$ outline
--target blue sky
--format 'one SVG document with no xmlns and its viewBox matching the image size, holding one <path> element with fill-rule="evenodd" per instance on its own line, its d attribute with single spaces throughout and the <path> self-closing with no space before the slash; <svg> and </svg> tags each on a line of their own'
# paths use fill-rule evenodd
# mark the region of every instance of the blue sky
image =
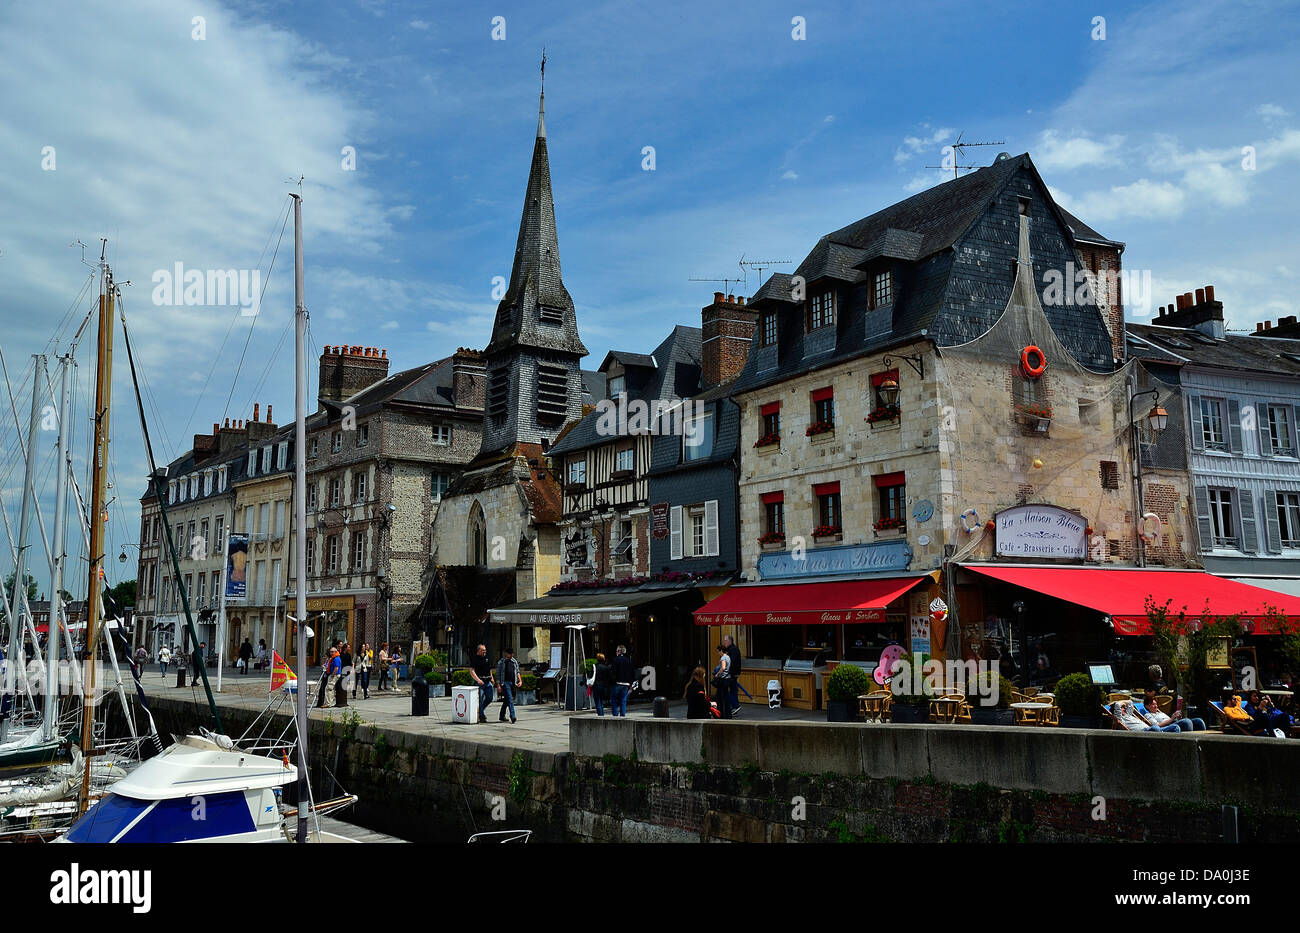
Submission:
<svg viewBox="0 0 1300 933">
<path fill-rule="evenodd" d="M 70 309 L 78 320 L 90 305 L 75 301 L 89 271 L 69 243 L 106 237 L 118 279 L 130 279 L 125 308 L 152 394 L 156 454 L 162 463 L 189 448 L 191 436 L 224 417 L 249 418 L 253 401 L 273 404 L 281 421 L 292 412 L 292 342 L 280 343 L 292 316 L 291 230 L 287 230 L 254 327 L 227 307 L 155 307 L 150 278 L 161 268 L 259 268 L 265 278 L 292 180 L 303 176 L 307 285 L 313 343 L 386 346 L 396 371 L 488 340 L 494 276 L 508 276 L 535 130 L 540 50 L 547 48 L 547 127 L 563 267 L 593 368 L 611 347 L 647 351 L 676 323 L 696 323 L 715 286 L 689 279 L 739 276 L 739 258 L 799 260 L 821 235 L 949 177 L 933 169 L 956 134 L 1005 144 L 967 151 L 967 161 L 987 165 L 999 151 L 1029 152 L 1058 200 L 1107 236 L 1126 242 L 1125 268 L 1150 271 L 1155 305 L 1210 282 L 1235 328 L 1296 312 L 1296 176 L 1300 161 L 1300 18 L 1284 3 L 1055 4 L 601 3 L 428 4 L 382 0 L 310 3 L 120 0 L 112 4 L 13 4 L 0 9 L 0 82 L 9 98 L 0 117 L 0 343 L 12 377 L 49 343 Z M 135 539 L 145 465 L 123 357 L 118 357 L 114 444 L 122 500 L 113 504 L 110 550 Z M 13 424 L 0 398 L 0 487 L 10 520 L 16 521 L 21 470 L 12 468 Z M 343 170 L 343 147 L 355 148 L 356 170 Z M 643 147 L 654 146 L 655 170 L 643 171 Z M 752 293 L 759 283 L 753 270 L 735 292 Z M 505 17 L 505 40 L 492 39 L 495 16 Z M 1244 146 L 1255 147 L 1255 169 L 1242 168 Z M 42 169 L 44 147 L 54 147 L 54 170 Z M 81 386 L 89 384 L 89 357 L 82 351 Z M 82 406 L 77 443 L 88 433 Z"/>
</svg>

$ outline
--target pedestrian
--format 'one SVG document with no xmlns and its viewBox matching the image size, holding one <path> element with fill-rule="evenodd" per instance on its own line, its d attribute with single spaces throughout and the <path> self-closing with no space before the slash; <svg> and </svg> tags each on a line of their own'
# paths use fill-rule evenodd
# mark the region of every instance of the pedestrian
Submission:
<svg viewBox="0 0 1300 933">
<path fill-rule="evenodd" d="M 391 662 L 388 651 L 388 642 L 381 643 L 381 645 L 378 657 L 379 669 L 379 680 L 377 690 L 384 693 L 388 682 Z"/>
<path fill-rule="evenodd" d="M 352 691 L 352 696 L 355 700 L 358 686 L 362 689 L 364 699 L 368 699 L 368 690 L 370 679 L 370 671 L 373 661 L 373 655 L 368 643 L 363 643 L 354 660 L 354 679 Z"/>
<path fill-rule="evenodd" d="M 627 702 L 631 687 L 636 680 L 636 669 L 624 645 L 619 645 L 616 650 L 616 655 L 612 667 L 614 683 L 612 705 L 612 715 L 626 717 Z"/>
<path fill-rule="evenodd" d="M 239 649 L 238 655 L 239 665 L 241 669 L 241 673 L 245 675 L 248 673 L 248 662 L 253 658 L 254 651 L 250 641 L 246 637 Z"/>
<path fill-rule="evenodd" d="M 397 683 L 401 676 L 402 670 L 403 658 L 399 646 L 394 645 L 390 658 L 390 672 L 392 689 L 396 691 L 398 688 Z"/>
<path fill-rule="evenodd" d="M 471 661 L 471 676 L 479 688 L 479 700 L 478 723 L 487 723 L 486 710 L 493 700 L 493 686 L 491 681 L 492 675 L 490 663 L 487 657 L 485 644 L 478 644 L 476 654 Z"/>
<path fill-rule="evenodd" d="M 355 684 L 355 673 L 354 658 L 350 643 L 345 643 L 341 649 L 340 656 L 341 672 L 343 689 L 347 692 L 353 691 Z"/>
<path fill-rule="evenodd" d="M 739 677 L 742 667 L 741 652 L 730 634 L 723 636 L 723 643 L 729 659 L 728 674 L 730 678 L 729 695 L 729 700 L 732 718 L 738 717 L 740 713 L 740 708 L 738 696 L 739 686 Z"/>
<path fill-rule="evenodd" d="M 135 665 L 138 673 L 143 673 L 145 666 L 148 662 L 148 652 L 143 646 L 139 646 L 136 650 L 134 655 Z"/>
<path fill-rule="evenodd" d="M 522 684 L 520 667 L 514 656 L 514 648 L 507 645 L 504 656 L 499 661 L 496 671 L 496 679 L 502 695 L 501 708 L 498 722 L 504 722 L 508 706 L 511 724 L 517 722 L 514 702 L 515 689 Z"/>
<path fill-rule="evenodd" d="M 613 672 L 611 668 L 606 662 L 606 656 L 602 653 L 597 653 L 596 658 L 595 675 L 593 691 L 598 716 L 603 716 L 603 705 L 609 703 L 613 684 Z"/>
<path fill-rule="evenodd" d="M 160 672 L 162 677 L 166 678 L 167 668 L 171 660 L 171 650 L 164 644 L 160 649 L 158 657 L 160 665 Z"/>
<path fill-rule="evenodd" d="M 206 650 L 206 642 L 201 642 L 193 653 L 193 662 L 195 677 L 196 681 L 205 662 Z"/>
<path fill-rule="evenodd" d="M 731 702 L 730 698 L 731 680 L 729 669 L 730 665 L 730 658 L 724 645 L 720 644 L 717 647 L 718 662 L 713 671 L 713 685 L 715 689 L 715 699 L 718 705 L 722 718 L 731 719 Z"/>
<path fill-rule="evenodd" d="M 701 666 L 696 666 L 688 683 L 684 694 L 687 704 L 687 719 L 709 719 L 711 716 L 705 669 Z"/>
<path fill-rule="evenodd" d="M 331 648 L 329 654 L 322 665 L 322 675 L 318 695 L 317 708 L 325 708 L 333 706 L 332 689 L 337 682 L 338 675 L 341 670 L 340 655 L 337 648 Z"/>
</svg>

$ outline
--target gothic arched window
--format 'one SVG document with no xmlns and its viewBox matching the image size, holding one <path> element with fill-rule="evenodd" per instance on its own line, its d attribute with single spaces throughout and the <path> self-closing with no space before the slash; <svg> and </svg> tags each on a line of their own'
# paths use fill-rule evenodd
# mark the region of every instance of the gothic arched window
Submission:
<svg viewBox="0 0 1300 933">
<path fill-rule="evenodd" d="M 468 552 L 471 564 L 475 566 L 487 566 L 486 527 L 484 513 L 480 504 L 476 501 L 471 509 L 468 528 L 469 539 L 468 544 Z"/>
</svg>

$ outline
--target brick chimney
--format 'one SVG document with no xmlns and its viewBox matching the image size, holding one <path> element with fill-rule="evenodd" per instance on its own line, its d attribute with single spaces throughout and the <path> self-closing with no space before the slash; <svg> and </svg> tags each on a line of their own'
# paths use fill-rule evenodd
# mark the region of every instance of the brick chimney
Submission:
<svg viewBox="0 0 1300 933">
<path fill-rule="evenodd" d="M 199 463 L 211 458 L 219 449 L 219 425 L 214 422 L 212 434 L 197 434 L 193 436 L 193 449 L 195 462 Z"/>
<path fill-rule="evenodd" d="M 319 401 L 342 401 L 387 377 L 389 366 L 386 349 L 358 346 L 325 346 L 320 358 L 318 396 Z"/>
<path fill-rule="evenodd" d="M 744 366 L 754 336 L 758 313 L 746 307 L 744 297 L 729 296 L 714 291 L 714 302 L 702 309 L 702 385 L 707 389 L 734 378 Z"/>
<path fill-rule="evenodd" d="M 1224 339 L 1225 333 L 1222 302 L 1216 301 L 1214 297 L 1214 286 L 1208 285 L 1201 289 L 1176 296 L 1174 305 L 1162 307 L 1152 323 L 1161 326 L 1194 329 L 1215 339 Z"/>
<path fill-rule="evenodd" d="M 1269 321 L 1257 323 L 1256 330 L 1251 336 L 1260 336 L 1295 339 L 1300 337 L 1300 323 L 1297 323 L 1297 317 L 1293 315 L 1279 318 L 1275 324 Z"/>
<path fill-rule="evenodd" d="M 227 418 L 218 433 L 218 452 L 223 455 L 246 446 L 248 439 L 247 429 L 240 427 L 238 421 L 233 424 Z"/>
<path fill-rule="evenodd" d="M 486 374 L 482 353 L 476 350 L 461 347 L 457 349 L 453 357 L 453 396 L 456 407 L 483 410 L 485 403 Z"/>
<path fill-rule="evenodd" d="M 248 424 L 248 438 L 250 444 L 254 444 L 266 438 L 273 436 L 277 432 L 277 427 L 270 419 L 271 406 L 267 405 L 267 415 L 266 420 L 259 420 L 260 404 L 254 403 L 253 418 Z"/>
</svg>

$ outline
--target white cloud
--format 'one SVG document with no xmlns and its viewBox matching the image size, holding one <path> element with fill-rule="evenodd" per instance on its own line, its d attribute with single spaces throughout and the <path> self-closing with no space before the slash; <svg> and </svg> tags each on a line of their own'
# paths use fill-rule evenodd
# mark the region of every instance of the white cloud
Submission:
<svg viewBox="0 0 1300 933">
<path fill-rule="evenodd" d="M 782 174 L 781 178 L 784 180 L 794 180 L 799 177 L 797 173 L 792 170 L 788 170 Z"/>
<path fill-rule="evenodd" d="M 430 24 L 426 21 L 418 19 L 410 21 L 409 26 L 414 29 L 423 31 L 430 29 Z"/>
<path fill-rule="evenodd" d="M 1091 225 L 1121 218 L 1154 219 L 1171 219 L 1180 216 L 1185 209 L 1186 195 L 1181 189 L 1167 181 L 1156 182 L 1143 178 L 1130 184 L 1113 186 L 1106 190 L 1090 192 L 1076 199 L 1053 188 L 1053 196 L 1062 206 Z"/>
<path fill-rule="evenodd" d="M 1083 167 L 1116 165 L 1119 161 L 1117 151 L 1126 137 L 1114 133 L 1101 140 L 1095 140 L 1085 135 L 1064 136 L 1053 130 L 1047 130 L 1040 135 L 1038 145 L 1031 154 L 1035 164 L 1043 171 L 1071 171 Z"/>
<path fill-rule="evenodd" d="M 1268 103 L 1259 105 L 1256 109 L 1256 113 L 1267 121 L 1287 117 L 1291 113 L 1279 105 Z"/>
</svg>

